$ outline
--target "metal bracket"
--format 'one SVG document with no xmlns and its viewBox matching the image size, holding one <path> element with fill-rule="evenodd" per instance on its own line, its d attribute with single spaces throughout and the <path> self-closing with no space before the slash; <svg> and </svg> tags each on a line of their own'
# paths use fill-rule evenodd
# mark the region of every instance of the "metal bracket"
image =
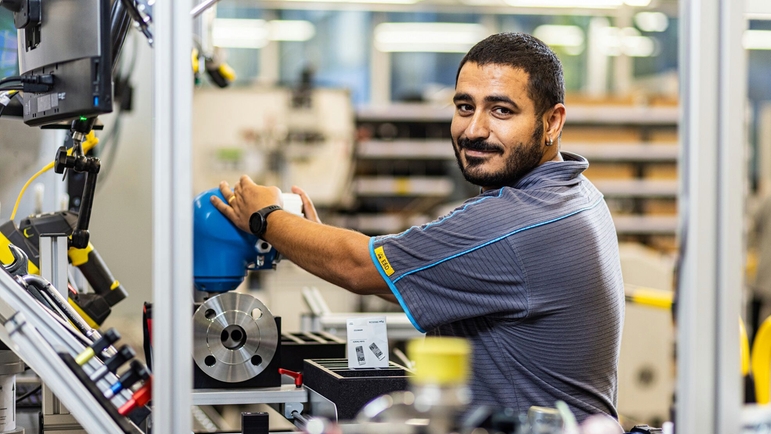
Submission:
<svg viewBox="0 0 771 434">
<path fill-rule="evenodd" d="M 41 277 L 49 281 L 65 298 L 68 297 L 67 289 L 68 273 L 68 259 L 67 255 L 68 249 L 68 240 L 66 236 L 62 235 L 47 235 L 41 234 L 40 239 L 40 263 Z"/>
</svg>

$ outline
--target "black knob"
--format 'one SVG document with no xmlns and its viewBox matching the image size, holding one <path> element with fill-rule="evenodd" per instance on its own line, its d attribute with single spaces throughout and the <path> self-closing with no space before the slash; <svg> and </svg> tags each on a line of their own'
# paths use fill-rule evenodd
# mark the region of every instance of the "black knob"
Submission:
<svg viewBox="0 0 771 434">
<path fill-rule="evenodd" d="M 130 365 L 130 369 L 120 377 L 120 382 L 124 388 L 129 388 L 136 383 L 140 381 L 145 381 L 150 377 L 150 373 L 146 367 L 140 362 L 136 360 L 133 360 Z"/>
<path fill-rule="evenodd" d="M 89 242 L 90 237 L 90 233 L 86 230 L 74 230 L 71 236 L 71 243 L 72 247 L 74 247 L 78 249 L 82 249 L 87 247 Z"/>
<path fill-rule="evenodd" d="M 67 151 L 65 147 L 61 145 L 57 150 L 55 158 L 54 167 L 54 171 L 59 174 L 62 174 L 67 167 L 68 161 Z"/>
</svg>

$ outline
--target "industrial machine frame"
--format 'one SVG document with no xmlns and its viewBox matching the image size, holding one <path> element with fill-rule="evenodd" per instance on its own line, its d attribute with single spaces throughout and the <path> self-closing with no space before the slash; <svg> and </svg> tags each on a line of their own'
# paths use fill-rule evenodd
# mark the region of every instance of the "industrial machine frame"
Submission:
<svg viewBox="0 0 771 434">
<path fill-rule="evenodd" d="M 682 0 L 680 4 L 681 27 L 680 50 L 683 143 L 680 162 L 684 167 L 680 192 L 681 226 L 689 229 L 680 233 L 688 248 L 683 251 L 678 313 L 678 403 L 677 424 L 683 431 L 709 433 L 738 432 L 740 399 L 737 319 L 740 305 L 743 182 L 746 169 L 744 162 L 743 100 L 746 81 L 746 63 L 741 46 L 745 4 L 728 0 Z M 188 200 L 191 189 L 191 143 L 190 130 L 192 87 L 183 79 L 189 66 L 191 22 L 189 18 L 190 0 L 156 3 L 155 95 L 154 200 L 154 295 L 158 319 L 153 326 L 157 346 L 154 423 L 159 432 L 190 432 L 191 376 L 188 360 L 193 339 L 174 338 L 192 335 L 188 306 L 189 290 L 192 286 L 191 225 Z"/>
<path fill-rule="evenodd" d="M 0 339 L 40 376 L 42 380 L 62 402 L 72 402 L 79 403 L 68 408 L 77 421 L 89 432 L 110 433 L 122 433 L 127 432 L 102 407 L 98 401 L 59 355 L 58 352 L 66 352 L 74 357 L 87 348 L 52 316 L 4 270 L 0 270 L 0 320 L 5 325 L 0 330 Z M 89 375 L 101 365 L 93 359 L 83 366 L 83 370 Z M 125 403 L 130 396 L 130 392 L 125 391 L 117 397 L 116 403 L 120 404 Z M 109 389 L 110 384 L 103 378 L 96 385 L 102 390 Z M 131 432 L 141 433 L 143 432 L 131 424 Z"/>
</svg>

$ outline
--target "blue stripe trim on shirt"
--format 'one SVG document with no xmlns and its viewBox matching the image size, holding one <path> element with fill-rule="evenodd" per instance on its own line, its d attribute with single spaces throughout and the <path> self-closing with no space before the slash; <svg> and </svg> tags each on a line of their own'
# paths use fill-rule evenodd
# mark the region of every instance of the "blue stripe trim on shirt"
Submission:
<svg viewBox="0 0 771 434">
<path fill-rule="evenodd" d="M 467 250 L 453 255 L 422 267 L 406 272 L 392 281 L 394 284 L 403 278 L 409 275 L 435 266 L 452 259 L 474 251 L 520 232 L 555 222 L 585 211 L 592 209 L 604 201 L 602 197 L 596 202 L 589 206 L 556 218 L 542 222 L 533 224 L 529 226 L 517 229 L 513 231 L 486 242 L 478 246 L 473 247 Z M 375 261 L 374 252 L 371 252 Z"/>
<path fill-rule="evenodd" d="M 394 284 L 386 274 L 379 262 L 374 252 L 374 245 L 375 237 L 371 237 L 369 241 L 369 249 L 371 258 L 376 268 L 394 295 L 403 309 L 407 317 L 415 328 L 422 333 L 426 333 L 426 331 L 421 328 L 413 316 L 400 293 Z"/>
<path fill-rule="evenodd" d="M 437 225 L 458 214 L 466 210 L 469 206 L 474 205 L 483 201 L 487 199 L 494 198 L 500 198 L 504 190 L 503 188 L 500 188 L 499 193 L 494 196 L 486 196 L 479 199 L 473 202 L 468 203 L 460 209 L 455 210 L 443 218 L 425 225 L 424 229 Z M 388 238 L 395 239 L 400 238 L 404 236 L 414 228 L 410 228 L 405 231 L 399 234 L 393 235 Z"/>
</svg>

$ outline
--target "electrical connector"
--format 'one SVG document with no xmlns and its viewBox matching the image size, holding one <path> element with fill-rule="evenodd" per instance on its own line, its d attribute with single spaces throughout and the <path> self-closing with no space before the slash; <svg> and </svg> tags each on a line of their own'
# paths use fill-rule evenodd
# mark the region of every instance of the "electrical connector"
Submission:
<svg viewBox="0 0 771 434">
<path fill-rule="evenodd" d="M 54 77 L 53 74 L 46 74 L 42 75 L 21 76 L 21 83 L 25 83 L 44 84 L 53 85 L 54 81 Z"/>
<path fill-rule="evenodd" d="M 9 90 L 11 91 L 0 92 L 0 117 L 4 111 L 13 98 L 18 96 L 19 92 L 16 90 Z"/>
<path fill-rule="evenodd" d="M 54 83 L 54 77 L 51 73 L 42 75 L 22 76 L 20 80 L 22 84 L 22 91 L 36 93 L 46 92 L 50 90 Z"/>
<path fill-rule="evenodd" d="M 0 93 L 0 105 L 3 106 L 7 106 L 10 102 L 13 96 L 17 91 L 6 91 L 8 92 L 4 92 Z"/>
</svg>

